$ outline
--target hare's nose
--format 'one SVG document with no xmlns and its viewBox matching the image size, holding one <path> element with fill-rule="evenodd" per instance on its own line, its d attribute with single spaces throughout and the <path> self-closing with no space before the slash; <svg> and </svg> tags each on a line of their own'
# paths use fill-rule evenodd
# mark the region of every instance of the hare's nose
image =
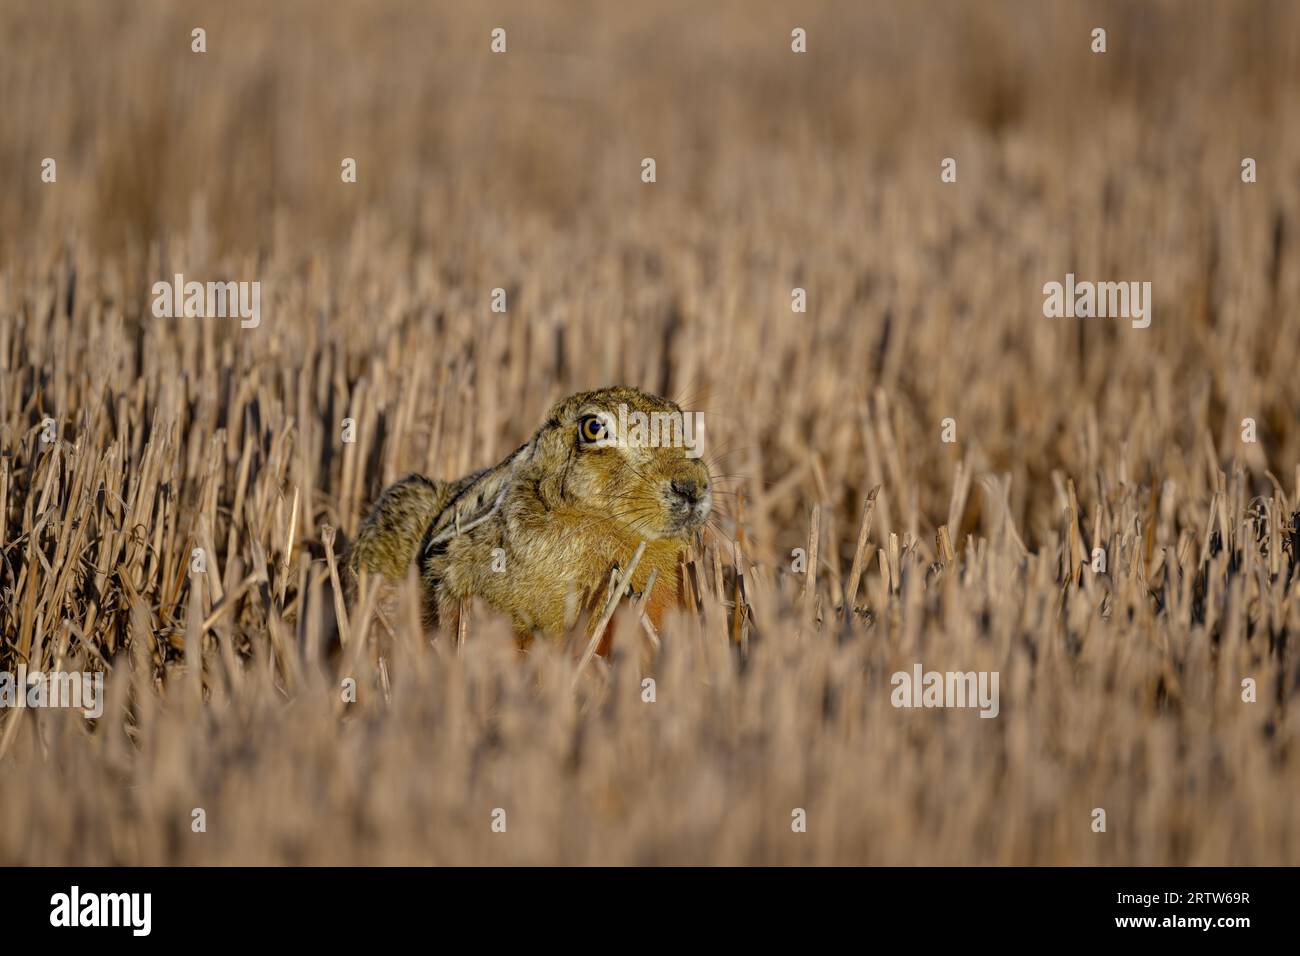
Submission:
<svg viewBox="0 0 1300 956">
<path fill-rule="evenodd" d="M 670 486 L 673 492 L 689 504 L 694 505 L 701 501 L 708 489 L 707 483 L 703 483 L 693 478 L 671 480 Z"/>
</svg>

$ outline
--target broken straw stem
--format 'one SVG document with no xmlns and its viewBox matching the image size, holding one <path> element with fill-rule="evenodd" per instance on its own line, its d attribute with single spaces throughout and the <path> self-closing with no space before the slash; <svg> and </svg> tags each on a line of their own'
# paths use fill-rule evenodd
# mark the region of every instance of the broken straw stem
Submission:
<svg viewBox="0 0 1300 956">
<path fill-rule="evenodd" d="M 642 541 L 638 546 L 627 568 L 620 577 L 616 586 L 594 630 L 576 670 L 572 686 L 576 686 L 577 682 L 586 666 L 594 655 L 599 644 L 604 630 L 612 618 L 622 596 L 626 592 L 636 568 L 645 550 L 646 542 Z"/>
</svg>

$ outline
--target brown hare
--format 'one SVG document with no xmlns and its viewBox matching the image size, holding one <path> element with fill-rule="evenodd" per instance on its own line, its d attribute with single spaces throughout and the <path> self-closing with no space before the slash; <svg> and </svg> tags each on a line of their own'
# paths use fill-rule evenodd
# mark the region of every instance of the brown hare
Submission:
<svg viewBox="0 0 1300 956">
<path fill-rule="evenodd" d="M 518 636 L 562 634 L 606 595 L 612 569 L 627 563 L 641 542 L 647 543 L 629 587 L 642 592 L 652 571 L 657 575 L 645 611 L 656 626 L 678 599 L 680 556 L 711 513 L 709 468 L 696 455 L 700 436 L 677 404 L 631 387 L 613 387 L 573 395 L 555 405 L 533 437 L 499 464 L 449 483 L 412 475 L 384 490 L 365 520 L 348 556 L 351 573 L 377 573 L 392 582 L 404 578 L 412 561 L 417 563 L 427 625 L 456 622 L 460 603 L 474 597 L 511 616 Z"/>
</svg>

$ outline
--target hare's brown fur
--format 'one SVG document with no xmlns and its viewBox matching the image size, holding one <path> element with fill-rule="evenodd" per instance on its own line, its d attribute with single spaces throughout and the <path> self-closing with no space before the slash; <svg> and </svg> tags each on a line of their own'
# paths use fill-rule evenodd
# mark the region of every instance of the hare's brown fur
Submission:
<svg viewBox="0 0 1300 956">
<path fill-rule="evenodd" d="M 579 435 L 581 423 L 598 412 L 615 420 L 620 405 L 645 414 L 682 411 L 675 403 L 627 386 L 580 393 L 555 404 L 535 436 L 496 466 L 450 483 L 414 475 L 385 489 L 366 519 L 349 556 L 351 571 L 377 573 L 392 581 L 404 577 L 413 559 L 417 563 L 428 623 L 453 620 L 460 602 L 477 597 L 513 618 L 517 632 L 561 634 L 606 593 L 611 570 L 627 562 L 643 540 L 647 545 L 630 584 L 634 591 L 643 591 L 651 571 L 658 572 L 647 610 L 655 624 L 679 598 L 678 570 L 681 553 L 707 517 L 711 503 L 707 465 L 680 446 L 594 446 Z"/>
</svg>

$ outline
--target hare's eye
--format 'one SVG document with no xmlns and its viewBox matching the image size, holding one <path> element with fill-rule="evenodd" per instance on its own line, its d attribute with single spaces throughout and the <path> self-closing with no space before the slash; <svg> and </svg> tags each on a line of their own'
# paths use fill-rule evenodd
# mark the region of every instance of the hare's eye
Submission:
<svg viewBox="0 0 1300 956">
<path fill-rule="evenodd" d="M 579 433 L 583 442 L 592 443 L 599 441 L 606 437 L 606 427 L 603 421 L 597 415 L 588 415 L 579 420 Z"/>
</svg>

